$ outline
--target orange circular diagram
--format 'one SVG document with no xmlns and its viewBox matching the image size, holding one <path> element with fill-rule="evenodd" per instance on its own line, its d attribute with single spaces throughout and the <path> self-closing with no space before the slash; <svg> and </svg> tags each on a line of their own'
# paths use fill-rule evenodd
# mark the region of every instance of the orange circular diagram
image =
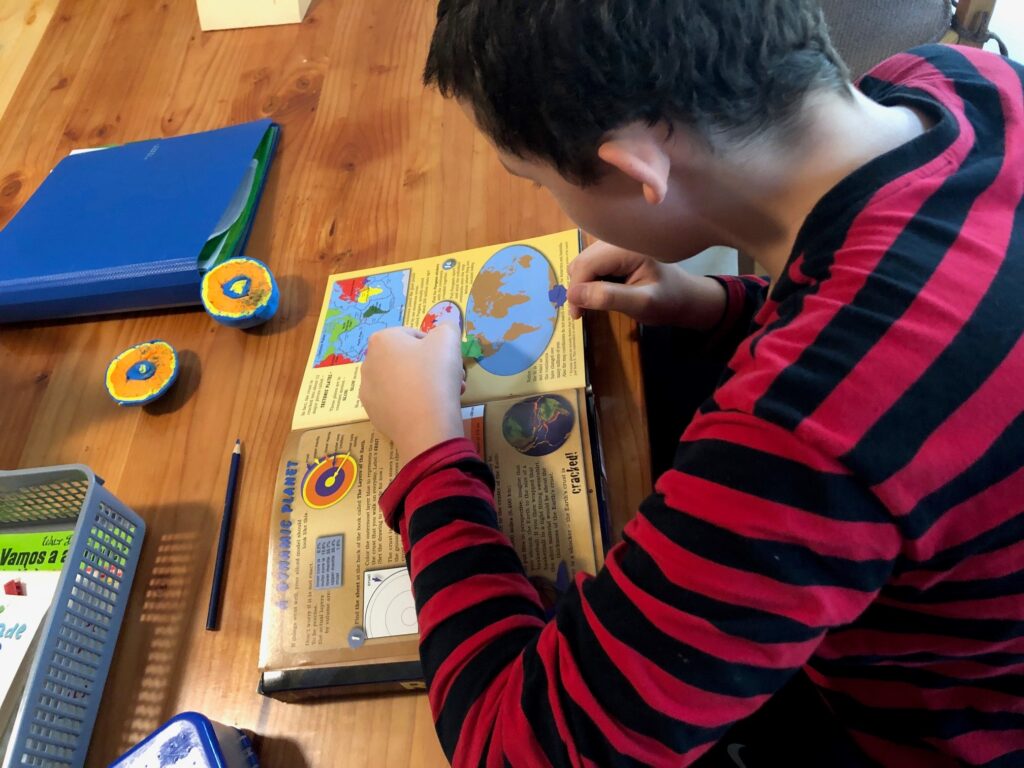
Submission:
<svg viewBox="0 0 1024 768">
<path fill-rule="evenodd" d="M 204 275 L 201 285 L 201 298 L 205 308 L 214 319 L 226 325 L 239 328 L 252 327 L 268 320 L 274 315 L 278 307 L 280 293 L 274 277 L 267 266 L 258 260 L 239 256 L 219 264 Z"/>
<path fill-rule="evenodd" d="M 177 353 L 171 345 L 163 341 L 154 340 L 135 345 L 118 354 L 109 364 L 106 372 L 105 381 L 107 391 L 118 404 L 124 406 L 141 405 L 151 402 L 165 393 L 176 380 L 179 368 Z"/>
<path fill-rule="evenodd" d="M 338 503 L 347 495 L 354 485 L 357 474 L 357 463 L 349 454 L 333 454 L 322 459 L 308 469 L 301 486 L 302 500 L 310 509 L 326 509 Z"/>
</svg>

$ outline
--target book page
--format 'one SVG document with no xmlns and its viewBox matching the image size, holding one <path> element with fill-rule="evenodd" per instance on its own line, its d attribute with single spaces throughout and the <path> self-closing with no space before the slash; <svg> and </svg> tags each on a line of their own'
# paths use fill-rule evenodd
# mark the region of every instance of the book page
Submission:
<svg viewBox="0 0 1024 768">
<path fill-rule="evenodd" d="M 392 445 L 366 422 L 298 431 L 290 436 L 280 470 L 271 534 L 260 666 L 263 670 L 297 666 L 369 664 L 403 658 L 417 659 L 418 626 L 401 538 L 385 526 L 377 501 L 397 473 L 400 461 Z M 581 391 L 564 391 L 491 402 L 463 409 L 465 431 L 494 472 L 498 526 L 509 537 L 543 601 L 565 590 L 576 572 L 595 573 L 602 561 L 600 530 L 593 527 L 593 497 L 588 488 L 587 412 Z"/>
<path fill-rule="evenodd" d="M 0 660 L 0 743 L 9 738 L 11 724 L 23 694 L 28 674 L 39 640 L 40 632 L 52 603 L 70 546 L 73 531 L 59 531 L 46 533 L 0 533 Z"/>
<path fill-rule="evenodd" d="M 569 318 L 566 296 L 569 262 L 579 253 L 579 232 L 572 230 L 554 235 L 330 277 L 293 417 L 293 429 L 356 422 L 367 418 L 359 398 L 359 371 L 370 335 L 379 330 L 402 325 L 427 330 L 442 322 L 458 323 L 463 333 L 467 380 L 463 403 L 485 402 L 493 399 L 585 387 L 582 323 Z"/>
</svg>

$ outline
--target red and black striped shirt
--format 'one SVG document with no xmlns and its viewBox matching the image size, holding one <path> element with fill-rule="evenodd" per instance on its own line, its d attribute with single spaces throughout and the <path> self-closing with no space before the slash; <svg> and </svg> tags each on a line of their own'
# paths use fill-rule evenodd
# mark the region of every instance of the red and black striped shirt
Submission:
<svg viewBox="0 0 1024 768">
<path fill-rule="evenodd" d="M 429 696 L 443 748 L 455 765 L 686 765 L 708 750 L 730 725 L 752 713 L 802 667 L 865 754 L 886 765 L 1024 765 L 1024 138 L 1024 69 L 992 54 L 931 45 L 890 59 L 862 79 L 861 90 L 881 104 L 912 104 L 935 118 L 933 129 L 854 172 L 821 199 L 803 226 L 786 272 L 771 291 L 757 279 L 727 279 L 730 319 L 747 329 L 717 390 L 683 435 L 672 470 L 663 475 L 596 577 L 579 576 L 553 621 L 547 623 L 518 558 L 496 526 L 490 473 L 465 440 L 441 444 L 408 465 L 380 501 L 388 521 L 403 535 L 413 580 Z"/>
</svg>

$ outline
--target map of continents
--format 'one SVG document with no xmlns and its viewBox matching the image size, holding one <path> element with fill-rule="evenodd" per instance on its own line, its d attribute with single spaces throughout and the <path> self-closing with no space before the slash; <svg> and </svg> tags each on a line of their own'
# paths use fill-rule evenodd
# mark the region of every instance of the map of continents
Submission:
<svg viewBox="0 0 1024 768">
<path fill-rule="evenodd" d="M 555 273 L 544 254 L 528 246 L 516 245 L 498 251 L 483 265 L 470 291 L 465 323 L 467 335 L 479 343 L 481 355 L 479 363 L 483 369 L 496 376 L 512 376 L 524 371 L 537 361 L 546 349 L 553 335 L 558 308 L 553 298 L 558 286 Z"/>
<path fill-rule="evenodd" d="M 376 331 L 402 325 L 409 281 L 409 269 L 395 272 L 379 274 L 337 281 L 332 289 L 329 305 L 314 360 L 314 367 L 319 368 L 363 362 L 369 338 Z"/>
</svg>

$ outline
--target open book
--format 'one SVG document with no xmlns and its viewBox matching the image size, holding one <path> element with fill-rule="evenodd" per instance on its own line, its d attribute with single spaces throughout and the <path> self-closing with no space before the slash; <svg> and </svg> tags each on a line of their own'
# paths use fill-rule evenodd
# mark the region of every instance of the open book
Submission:
<svg viewBox="0 0 1024 768">
<path fill-rule="evenodd" d="M 571 321 L 566 304 L 567 266 L 580 250 L 580 234 L 575 230 L 545 237 L 330 277 L 278 476 L 271 530 L 260 662 L 262 692 L 280 698 L 422 688 L 415 607 L 400 537 L 386 527 L 376 503 L 400 467 L 396 450 L 369 423 L 358 397 L 361 365 L 369 338 L 377 330 L 404 325 L 428 330 L 438 323 L 460 324 L 467 374 L 463 413 L 465 431 L 495 473 L 498 525 L 510 537 L 545 605 L 551 606 L 576 572 L 595 573 L 604 562 L 599 472 L 587 392 L 582 323 Z"/>
</svg>

